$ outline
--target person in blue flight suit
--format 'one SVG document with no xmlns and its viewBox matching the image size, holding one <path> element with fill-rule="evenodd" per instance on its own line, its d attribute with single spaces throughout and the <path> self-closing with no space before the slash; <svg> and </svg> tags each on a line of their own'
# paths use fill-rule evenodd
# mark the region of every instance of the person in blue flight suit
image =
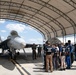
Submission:
<svg viewBox="0 0 76 75">
<path fill-rule="evenodd" d="M 73 62 L 73 57 L 72 59 L 73 55 L 73 50 L 72 45 L 70 40 L 68 40 L 68 45 L 66 47 L 66 59 L 67 69 L 70 69 Z"/>
</svg>

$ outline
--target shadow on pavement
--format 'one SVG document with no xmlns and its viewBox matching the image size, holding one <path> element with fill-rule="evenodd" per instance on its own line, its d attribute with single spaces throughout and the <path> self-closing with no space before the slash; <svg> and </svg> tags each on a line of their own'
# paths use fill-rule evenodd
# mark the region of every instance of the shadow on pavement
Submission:
<svg viewBox="0 0 76 75">
<path fill-rule="evenodd" d="M 0 56 L 0 65 L 3 65 L 1 66 L 9 70 L 13 70 L 15 67 L 15 65 L 9 60 L 9 56 L 7 55 L 3 55 L 5 56 Z"/>
</svg>

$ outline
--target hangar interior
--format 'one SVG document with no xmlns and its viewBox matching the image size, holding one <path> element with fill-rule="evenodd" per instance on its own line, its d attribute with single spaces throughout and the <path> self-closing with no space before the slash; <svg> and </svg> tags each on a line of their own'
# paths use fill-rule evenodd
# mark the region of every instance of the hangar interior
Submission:
<svg viewBox="0 0 76 75">
<path fill-rule="evenodd" d="M 38 30 L 44 37 L 44 39 L 49 39 L 49 40 L 54 37 L 60 37 L 62 36 L 65 42 L 66 40 L 65 36 L 68 35 L 69 35 L 73 34 L 74 38 L 74 42 L 76 42 L 76 0 L 0 0 L 0 19 L 5 19 L 14 20 L 28 24 Z"/>
</svg>

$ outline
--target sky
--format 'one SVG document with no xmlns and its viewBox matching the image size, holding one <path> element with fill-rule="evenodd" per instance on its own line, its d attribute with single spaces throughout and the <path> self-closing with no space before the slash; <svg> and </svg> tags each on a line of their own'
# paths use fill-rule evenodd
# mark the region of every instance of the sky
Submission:
<svg viewBox="0 0 76 75">
<path fill-rule="evenodd" d="M 8 39 L 6 38 L 11 34 L 9 33 L 13 30 L 16 30 L 20 36 L 24 39 L 26 43 L 28 43 L 33 44 L 31 43 L 42 44 L 43 42 L 43 38 L 42 34 L 35 29 L 29 25 L 16 21 L 9 20 L 1 19 L 0 20 L 0 36 L 2 40 Z"/>
</svg>

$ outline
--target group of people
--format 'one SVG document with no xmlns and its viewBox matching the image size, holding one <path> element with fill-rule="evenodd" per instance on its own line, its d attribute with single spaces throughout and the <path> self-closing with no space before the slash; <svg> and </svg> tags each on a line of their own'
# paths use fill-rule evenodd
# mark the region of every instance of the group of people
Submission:
<svg viewBox="0 0 76 75">
<path fill-rule="evenodd" d="M 64 45 L 63 43 L 59 44 L 52 44 L 48 41 L 45 41 L 47 42 L 43 45 L 44 55 L 44 68 L 47 73 L 50 69 L 51 72 L 53 72 L 53 70 L 59 70 L 57 69 L 61 70 L 70 69 L 74 60 L 73 54 L 73 50 L 74 50 L 70 40 L 68 40 L 68 42 Z"/>
<path fill-rule="evenodd" d="M 43 56 L 44 60 L 43 59 L 44 63 L 44 67 L 43 67 L 47 73 L 50 69 L 51 72 L 53 72 L 53 70 L 61 70 L 61 71 L 66 69 L 70 69 L 74 60 L 74 57 L 76 61 L 76 45 L 74 46 L 72 45 L 70 40 L 68 40 L 68 42 L 64 44 L 65 43 L 56 44 L 52 44 L 48 41 L 45 42 L 45 44 L 43 44 L 43 48 L 42 49 L 39 45 L 38 50 L 38 55 L 37 55 L 36 51 L 37 45 L 36 47 L 35 43 L 33 44 L 32 49 L 32 58 L 33 60 L 37 58 L 37 56 L 41 57 L 39 56 L 41 56 L 41 52 L 43 52 Z"/>
</svg>

